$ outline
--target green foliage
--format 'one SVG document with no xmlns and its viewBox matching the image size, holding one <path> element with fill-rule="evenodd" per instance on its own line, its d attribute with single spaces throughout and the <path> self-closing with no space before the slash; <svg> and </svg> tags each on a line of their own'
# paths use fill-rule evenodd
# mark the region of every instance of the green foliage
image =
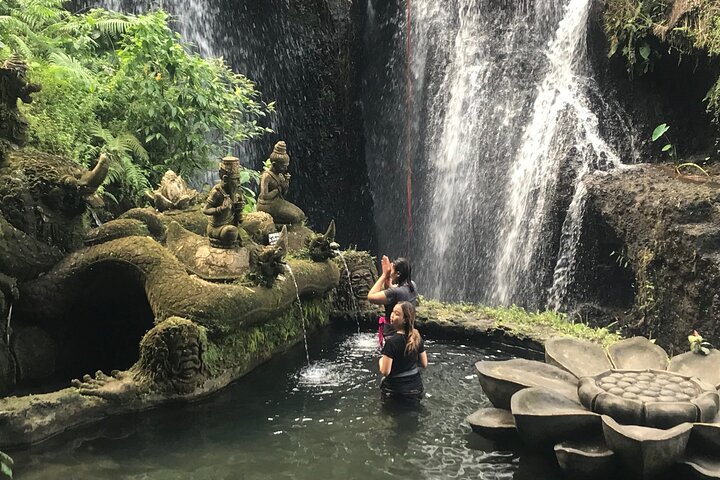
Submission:
<svg viewBox="0 0 720 480">
<path fill-rule="evenodd" d="M 667 152 L 671 150 L 669 154 L 673 159 L 677 159 L 676 149 L 667 136 L 667 131 L 671 128 L 665 123 L 664 123 L 657 126 L 654 130 L 651 136 L 652 142 L 655 142 L 661 138 L 665 139 L 666 143 L 661 149 L 662 152 Z"/>
<path fill-rule="evenodd" d="M 513 335 L 528 336 L 537 338 L 564 335 L 587 340 L 606 345 L 617 342 L 621 338 L 619 334 L 611 332 L 606 328 L 593 328 L 578 322 L 571 322 L 566 314 L 554 311 L 530 312 L 518 306 L 503 307 L 503 306 L 494 307 L 465 303 L 445 303 L 435 300 L 422 298 L 418 310 L 418 317 L 427 319 L 456 320 L 462 317 L 477 320 L 492 319 L 498 328 L 509 331 Z"/>
<path fill-rule="evenodd" d="M 167 168 L 187 177 L 210 167 L 214 161 L 238 143 L 269 131 L 257 122 L 274 107 L 262 103 L 252 82 L 242 75 L 232 72 L 222 59 L 204 59 L 190 50 L 170 28 L 168 15 L 162 10 L 135 17 L 97 9 L 75 16 L 62 8 L 62 0 L 9 0 L 0 4 L 0 61 L 15 51 L 29 62 L 31 80 L 42 84 L 43 90 L 34 96 L 33 104 L 21 106 L 30 124 L 30 144 L 42 150 L 69 157 L 88 166 L 102 150 L 112 155 L 111 180 L 107 190 L 120 197 L 137 202 L 151 183 L 157 183 Z M 245 188 L 248 210 L 254 207 L 254 194 Z M 245 184 L 258 176 L 246 170 L 242 179 Z"/>
<path fill-rule="evenodd" d="M 605 29 L 610 42 L 609 57 L 619 52 L 627 59 L 629 74 L 642 74 L 652 71 L 653 64 L 666 52 L 688 56 L 717 58 L 720 54 L 720 2 L 713 0 L 677 1 L 658 0 L 607 0 L 605 15 Z M 720 120 L 720 76 L 706 96 L 707 108 L 716 120 Z"/>
<path fill-rule="evenodd" d="M 11 457 L 4 453 L 0 451 L 0 478 L 7 478 L 12 479 L 13 477 L 12 466 L 13 468 L 14 463 Z"/>
<path fill-rule="evenodd" d="M 688 336 L 688 340 L 690 345 L 690 351 L 697 354 L 706 355 L 710 353 L 712 346 L 709 342 L 705 341 L 703 337 L 695 330 L 692 335 Z"/>
</svg>

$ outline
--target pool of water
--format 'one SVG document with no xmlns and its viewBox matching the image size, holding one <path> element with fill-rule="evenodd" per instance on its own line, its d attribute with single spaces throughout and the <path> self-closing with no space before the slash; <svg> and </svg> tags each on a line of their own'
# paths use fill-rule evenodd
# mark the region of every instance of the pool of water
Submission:
<svg viewBox="0 0 720 480">
<path fill-rule="evenodd" d="M 10 452 L 14 459 L 17 479 L 215 479 L 366 479 L 417 478 L 432 479 L 460 478 L 558 480 L 561 476 L 551 457 L 523 452 L 519 444 L 501 445 L 473 434 L 463 419 L 478 408 L 490 405 L 478 382 L 473 363 L 484 358 L 508 359 L 508 354 L 496 350 L 479 348 L 451 341 L 426 339 L 430 365 L 423 375 L 427 395 L 419 410 L 384 409 L 379 396 L 376 335 L 331 326 L 309 338 L 311 366 L 306 365 L 304 346 L 299 346 L 263 365 L 222 392 L 194 404 L 179 404 L 136 415 L 117 417 L 67 433 L 26 450 Z"/>
</svg>

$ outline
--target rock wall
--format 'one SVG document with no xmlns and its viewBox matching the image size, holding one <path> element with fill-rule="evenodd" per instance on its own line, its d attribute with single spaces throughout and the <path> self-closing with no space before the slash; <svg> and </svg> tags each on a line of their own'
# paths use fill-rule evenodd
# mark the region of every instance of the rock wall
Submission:
<svg viewBox="0 0 720 480">
<path fill-rule="evenodd" d="M 575 311 L 591 323 L 618 324 L 626 335 L 643 335 L 657 339 L 659 344 L 674 354 L 689 350 L 687 337 L 695 329 L 715 345 L 720 345 L 720 217 L 720 185 L 715 177 L 680 176 L 669 166 L 641 165 L 604 174 L 596 174 L 588 179 L 589 195 L 580 254 L 581 262 L 575 295 Z"/>
<path fill-rule="evenodd" d="M 346 0 L 288 1 L 273 0 L 262 2 L 241 0 L 221 2 L 219 19 L 221 23 L 215 33 L 229 63 L 252 79 L 267 101 L 276 101 L 276 112 L 268 125 L 275 131 L 246 147 L 246 155 L 255 169 L 260 169 L 278 138 L 286 141 L 291 158 L 290 171 L 292 178 L 288 199 L 304 210 L 311 227 L 322 232 L 333 218 L 337 225 L 337 240 L 343 247 L 353 243 L 362 249 L 373 249 L 375 240 L 371 198 L 365 165 L 361 107 L 359 101 L 359 77 L 356 61 L 360 38 L 357 5 Z"/>
</svg>

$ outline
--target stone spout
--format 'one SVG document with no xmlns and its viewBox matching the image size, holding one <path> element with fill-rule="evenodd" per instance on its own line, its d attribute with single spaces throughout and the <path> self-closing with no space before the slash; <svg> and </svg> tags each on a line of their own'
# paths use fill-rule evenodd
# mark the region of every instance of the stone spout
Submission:
<svg viewBox="0 0 720 480">
<path fill-rule="evenodd" d="M 80 188 L 84 190 L 87 195 L 94 193 L 103 182 L 107 176 L 109 169 L 109 159 L 105 154 L 101 154 L 97 163 L 93 169 L 83 174 L 78 183 Z"/>
</svg>

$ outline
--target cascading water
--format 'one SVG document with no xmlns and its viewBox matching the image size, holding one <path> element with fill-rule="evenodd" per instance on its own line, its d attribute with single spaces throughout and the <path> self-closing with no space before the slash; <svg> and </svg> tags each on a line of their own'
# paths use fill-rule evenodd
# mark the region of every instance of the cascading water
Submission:
<svg viewBox="0 0 720 480">
<path fill-rule="evenodd" d="M 412 0 L 411 8 L 410 55 L 403 41 L 406 29 L 401 9 L 381 11 L 380 2 L 375 2 L 376 19 L 367 35 L 379 49 L 390 40 L 395 50 L 388 56 L 370 46 L 364 79 L 368 170 L 373 182 L 379 245 L 383 253 L 412 255 L 416 280 L 426 295 L 447 300 L 467 300 L 540 306 L 552 284 L 553 265 L 566 265 L 579 236 L 566 233 L 578 229 L 582 215 L 565 215 L 565 211 L 585 172 L 620 164 L 617 157 L 598 134 L 598 121 L 591 109 L 587 94 L 593 87 L 585 45 L 590 0 L 553 0 L 510 2 L 494 0 Z M 405 151 L 413 158 L 413 250 L 403 251 L 408 231 L 402 228 L 405 204 L 397 192 L 404 179 Z M 387 118 L 402 119 L 402 126 L 389 127 Z M 411 87 L 403 86 L 403 75 L 409 75 Z M 403 69 L 403 59 L 410 59 L 407 71 Z"/>
<path fill-rule="evenodd" d="M 288 273 L 292 279 L 295 288 L 297 304 L 299 310 L 303 334 L 304 343 L 307 363 L 310 367 L 310 360 L 307 340 L 307 336 L 305 322 L 304 313 L 302 309 L 302 304 L 300 299 L 298 286 L 293 272 L 289 264 L 285 264 L 285 268 Z"/>
<path fill-rule="evenodd" d="M 562 238 L 571 241 L 559 253 L 558 267 L 563 268 L 561 262 L 577 245 L 585 188 L 579 185 L 587 171 L 599 168 L 607 169 L 620 165 L 617 157 L 599 135 L 597 118 L 590 109 L 584 91 L 588 69 L 585 44 L 588 16 L 592 0 L 571 0 L 547 52 L 549 64 L 547 72 L 538 90 L 531 120 L 526 128 L 522 146 L 516 158 L 507 192 L 506 208 L 501 220 L 499 259 L 495 271 L 495 301 L 505 304 L 537 295 L 537 285 L 533 280 L 537 251 L 542 248 L 541 237 L 547 230 L 548 215 L 567 152 L 572 151 L 577 170 L 574 200 L 564 222 L 563 233 L 575 231 L 575 235 L 566 235 Z M 555 280 L 562 280 L 558 274 Z"/>
<path fill-rule="evenodd" d="M 342 261 L 347 278 L 350 292 L 351 305 L 351 311 L 352 311 L 356 321 L 358 335 L 360 332 L 359 315 L 359 311 L 356 300 L 355 294 L 353 289 L 352 284 L 351 274 L 343 252 L 339 251 L 338 250 L 338 254 Z"/>
</svg>

